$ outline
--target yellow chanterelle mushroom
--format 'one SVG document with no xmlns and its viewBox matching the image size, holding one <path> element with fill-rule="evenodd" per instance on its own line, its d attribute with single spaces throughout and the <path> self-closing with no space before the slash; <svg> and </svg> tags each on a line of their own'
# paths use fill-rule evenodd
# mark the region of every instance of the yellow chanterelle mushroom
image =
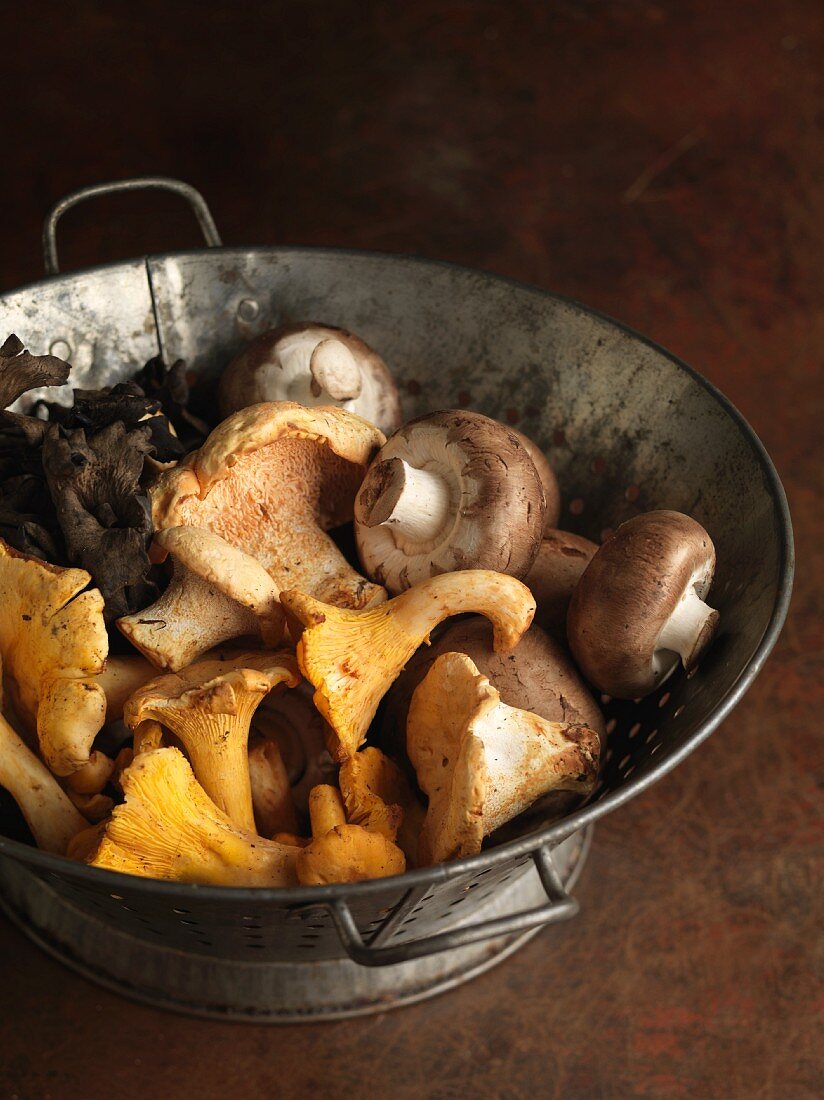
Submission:
<svg viewBox="0 0 824 1100">
<path fill-rule="evenodd" d="M 330 785 L 320 785 L 311 790 L 309 804 L 313 840 L 298 853 L 296 864 L 299 881 L 304 885 L 322 885 L 332 883 L 353 882 L 401 874 L 407 869 L 403 852 L 383 832 L 373 832 L 363 826 L 347 823 L 342 799 L 339 791 Z"/>
</svg>

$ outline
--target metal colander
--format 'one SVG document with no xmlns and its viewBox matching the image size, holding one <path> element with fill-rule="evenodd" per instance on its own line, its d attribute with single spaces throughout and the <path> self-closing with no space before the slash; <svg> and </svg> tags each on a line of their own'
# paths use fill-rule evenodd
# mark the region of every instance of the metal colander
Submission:
<svg viewBox="0 0 824 1100">
<path fill-rule="evenodd" d="M 597 541 L 632 514 L 664 506 L 691 514 L 709 530 L 717 548 L 718 569 L 710 600 L 721 612 L 720 632 L 696 671 L 677 675 L 637 704 L 602 698 L 610 735 L 597 790 L 587 805 L 559 821 L 527 820 L 520 836 L 475 857 L 374 882 L 316 888 L 234 889 L 158 883 L 85 867 L 0 836 L 0 886 L 6 911 L 48 950 L 97 980 L 155 1004 L 212 1015 L 275 1020 L 345 1015 L 415 999 L 465 979 L 515 948 L 531 930 L 573 915 L 578 907 L 568 892 L 586 853 L 589 826 L 675 767 L 724 719 L 757 674 L 776 639 L 786 613 L 792 576 L 792 537 L 784 492 L 762 445 L 730 403 L 694 371 L 642 337 L 576 303 L 488 274 L 410 258 L 323 249 L 223 248 L 202 197 L 178 181 L 152 179 L 91 188 L 62 200 L 47 219 L 44 241 L 48 279 L 0 298 L 0 337 L 14 330 L 36 354 L 51 350 L 72 359 L 74 386 L 98 386 L 122 380 L 158 352 L 168 361 L 185 358 L 203 394 L 232 355 L 253 336 L 275 325 L 311 318 L 352 329 L 380 351 L 400 382 L 406 418 L 439 408 L 465 406 L 517 425 L 547 450 L 565 498 L 561 525 Z M 183 195 L 194 207 L 210 248 L 149 257 L 59 276 L 54 232 L 60 213 L 84 197 L 142 186 L 165 187 Z"/>
</svg>

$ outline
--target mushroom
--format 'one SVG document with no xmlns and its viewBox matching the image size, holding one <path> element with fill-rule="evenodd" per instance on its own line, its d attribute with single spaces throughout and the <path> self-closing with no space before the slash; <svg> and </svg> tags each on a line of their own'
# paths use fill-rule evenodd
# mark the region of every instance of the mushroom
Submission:
<svg viewBox="0 0 824 1100">
<path fill-rule="evenodd" d="M 540 478 L 525 448 L 505 426 L 478 413 L 455 410 L 430 414 L 409 422 L 385 443 L 365 477 L 355 502 L 355 532 L 360 559 L 368 575 L 395 594 L 429 577 L 460 569 L 494 570 L 520 578 L 526 575 L 536 555 L 544 523 L 545 503 Z"/>
<path fill-rule="evenodd" d="M 354 754 L 341 766 L 339 779 L 348 821 L 396 841 L 404 853 L 408 865 L 414 865 L 418 840 L 424 817 L 424 810 L 414 793 L 405 775 L 393 761 L 376 747 L 367 747 Z"/>
<path fill-rule="evenodd" d="M 153 518 L 157 530 L 185 525 L 208 529 L 259 561 L 280 590 L 295 586 L 338 606 L 365 607 L 386 597 L 383 589 L 367 581 L 351 568 L 325 531 L 350 519 L 355 495 L 370 459 L 385 437 L 363 419 L 337 408 L 306 408 L 290 402 L 259 404 L 233 414 L 213 431 L 204 445 L 174 469 L 162 473 L 152 489 Z"/>
<path fill-rule="evenodd" d="M 252 715 L 265 695 L 280 685 L 294 687 L 300 680 L 293 654 L 243 653 L 228 661 L 202 660 L 176 673 L 159 677 L 137 690 L 124 707 L 124 721 L 134 732 L 137 747 L 144 722 L 159 723 L 179 739 L 191 761 L 195 775 L 209 797 L 240 828 L 254 832 L 254 823 L 247 746 Z M 145 754 L 145 745 L 136 748 L 139 757 Z"/>
<path fill-rule="evenodd" d="M 103 600 L 98 589 L 86 589 L 91 578 L 85 570 L 50 565 L 12 549 L 0 540 L 0 651 L 5 685 L 13 711 L 30 731 L 36 730 L 42 754 L 53 772 L 65 776 L 87 762 L 93 739 L 106 718 L 106 699 L 104 687 L 94 681 L 103 670 L 109 646 L 103 618 Z"/>
<path fill-rule="evenodd" d="M 114 799 L 100 792 L 90 793 L 79 793 L 67 786 L 65 792 L 74 806 L 83 816 L 86 821 L 97 825 L 109 817 L 114 807 Z"/>
<path fill-rule="evenodd" d="M 179 359 L 168 368 L 161 356 L 156 356 L 146 362 L 145 366 L 135 375 L 133 381 L 149 399 L 157 403 L 187 451 L 202 444 L 209 432 L 209 426 L 189 409 L 191 390 L 184 361 Z"/>
<path fill-rule="evenodd" d="M 289 777 L 292 801 L 301 816 L 307 819 L 309 792 L 317 785 L 337 782 L 338 769 L 326 747 L 328 727 L 312 701 L 312 686 L 303 680 L 294 690 L 267 695 L 255 714 L 252 725 L 254 732 L 276 743 Z"/>
<path fill-rule="evenodd" d="M 81 858 L 91 865 L 133 875 L 190 883 L 236 886 L 295 886 L 295 859 L 298 849 L 258 837 L 254 832 L 240 829 L 211 801 L 196 780 L 188 763 L 177 749 L 169 747 L 138 755 L 121 776 L 126 802 L 115 807 L 107 824 L 95 834 L 82 834 L 68 850 L 71 858 Z"/>
<path fill-rule="evenodd" d="M 577 582 L 598 548 L 596 544 L 576 534 L 559 530 L 545 531 L 535 561 L 523 582 L 530 588 L 536 601 L 535 623 L 559 638 L 564 639 L 566 634 L 566 617 L 568 605 Z"/>
<path fill-rule="evenodd" d="M 219 382 L 219 401 L 223 417 L 258 402 L 293 401 L 306 406 L 335 405 L 365 418 L 387 435 L 397 429 L 402 421 L 397 388 L 385 363 L 364 341 L 346 330 L 313 322 L 283 326 L 264 333 L 251 342 L 225 369 Z"/>
<path fill-rule="evenodd" d="M 90 795 L 99 794 L 109 781 L 114 771 L 115 764 L 113 759 L 97 749 L 89 754 L 89 760 L 79 769 L 67 777 L 65 783 L 68 790 L 80 795 Z"/>
<path fill-rule="evenodd" d="M 354 754 L 363 742 L 381 699 L 418 647 L 427 640 L 434 627 L 449 616 L 474 611 L 485 615 L 494 625 L 494 648 L 499 653 L 512 649 L 529 626 L 534 613 L 534 602 L 526 586 L 510 576 L 482 570 L 469 570 L 432 577 L 382 605 L 361 611 L 335 608 L 294 589 L 280 594 L 294 636 L 298 636 L 297 657 L 304 676 L 315 686 L 314 703 L 330 727 L 330 752 L 341 762 Z"/>
<path fill-rule="evenodd" d="M 60 386 L 67 382 L 71 367 L 68 363 L 52 355 L 34 356 L 24 349 L 24 345 L 15 334 L 10 334 L 0 348 L 0 409 L 5 409 L 25 393 L 35 388 Z"/>
<path fill-rule="evenodd" d="M 258 832 L 263 836 L 271 837 L 278 832 L 296 834 L 298 830 L 298 819 L 287 772 L 277 744 L 264 738 L 258 738 L 249 748 L 249 769 L 254 818 Z"/>
<path fill-rule="evenodd" d="M 38 847 L 57 854 L 65 854 L 70 841 L 75 835 L 88 828 L 88 822 L 75 807 L 69 797 L 46 767 L 28 747 L 4 717 L 0 714 L 0 787 L 6 788 L 17 803 Z"/>
<path fill-rule="evenodd" d="M 672 673 L 680 660 L 687 671 L 694 666 L 710 641 L 718 625 L 719 613 L 703 602 L 714 576 L 715 550 L 707 531 L 691 517 L 675 511 L 661 510 L 638 515 L 624 523 L 601 545 L 575 587 L 567 617 L 567 633 L 572 653 L 585 676 L 600 690 L 622 700 L 642 697 L 652 691 Z"/>
<path fill-rule="evenodd" d="M 407 727 L 407 749 L 420 786 L 430 799 L 420 838 L 417 857 L 421 866 L 479 853 L 483 838 L 520 814 L 547 792 L 558 789 L 583 794 L 591 793 L 596 779 L 599 748 L 598 735 L 586 726 L 549 722 L 530 712 L 505 705 L 496 689 L 464 653 L 446 653 L 439 657 L 412 696 Z"/>
<path fill-rule="evenodd" d="M 275 647 L 283 637 L 284 618 L 276 587 L 270 576 L 258 561 L 212 532 L 194 527 L 182 526 L 159 531 L 154 539 L 154 556 L 170 555 L 174 562 L 172 580 L 163 594 L 155 603 L 117 621 L 117 626 L 130 642 L 159 668 L 178 671 L 221 642 L 245 635 L 258 635 L 268 647 Z"/>
<path fill-rule="evenodd" d="M 544 490 L 546 505 L 546 510 L 544 524 L 544 534 L 545 538 L 554 530 L 560 518 L 561 502 L 560 491 L 555 473 L 542 449 L 532 439 L 510 425 L 507 430 L 514 435 L 528 453 L 536 468 Z"/>
<path fill-rule="evenodd" d="M 533 624 L 513 649 L 504 653 L 495 652 L 490 624 L 481 616 L 471 616 L 447 624 L 430 647 L 418 650 L 387 694 L 381 720 L 381 743 L 400 757 L 406 750 L 405 739 L 409 706 L 413 693 L 440 656 L 451 651 L 466 654 L 500 694 L 503 702 L 511 707 L 532 712 L 549 722 L 588 726 L 597 732 L 603 746 L 606 735 L 603 715 L 581 678 L 563 646 Z"/>
<path fill-rule="evenodd" d="M 310 795 L 310 813 L 313 839 L 310 844 L 299 850 L 296 861 L 298 880 L 303 885 L 325 885 L 330 883 L 351 882 L 380 878 L 403 873 L 406 868 L 404 854 L 387 835 L 353 824 L 347 824 L 340 792 L 332 786 L 322 785 L 313 789 Z"/>
<path fill-rule="evenodd" d="M 121 422 L 114 422 L 88 438 L 82 429 L 67 431 L 54 424 L 49 427 L 43 446 L 43 467 L 66 545 L 69 561 L 89 571 L 104 596 L 106 621 L 111 621 L 149 603 L 157 591 L 148 578 L 150 566 L 147 551 L 152 529 L 148 498 L 140 489 L 139 481 L 149 444 L 147 428 L 139 427 L 129 430 Z"/>
</svg>

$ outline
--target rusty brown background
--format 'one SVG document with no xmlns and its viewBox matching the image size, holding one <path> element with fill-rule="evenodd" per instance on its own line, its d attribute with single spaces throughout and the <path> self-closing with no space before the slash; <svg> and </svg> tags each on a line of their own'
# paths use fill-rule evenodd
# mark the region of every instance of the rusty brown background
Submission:
<svg viewBox="0 0 824 1100">
<path fill-rule="evenodd" d="M 777 650 L 744 703 L 704 747 L 659 786 L 600 825 L 579 892 L 583 913 L 571 924 L 546 932 L 498 970 L 434 1002 L 360 1021 L 279 1029 L 214 1024 L 161 1015 L 100 991 L 40 954 L 6 924 L 0 925 L 0 1096 L 21 1098 L 248 1097 L 679 1097 L 803 1100 L 824 1095 L 821 1057 L 821 823 L 822 635 L 822 412 L 824 152 L 821 129 L 822 9 L 820 0 L 563 2 L 420 0 L 407 4 L 353 3 L 75 2 L 4 7 L 0 96 L 0 290 L 40 276 L 40 218 L 53 199 L 84 183 L 150 172 L 179 176 L 203 189 L 227 243 L 331 244 L 418 253 L 509 274 L 581 299 L 660 341 L 702 371 L 736 403 L 765 442 L 787 487 L 796 528 L 799 567 L 791 616 Z M 196 232 L 173 198 L 116 198 L 70 213 L 61 229 L 62 263 L 69 267 L 197 243 Z"/>
</svg>

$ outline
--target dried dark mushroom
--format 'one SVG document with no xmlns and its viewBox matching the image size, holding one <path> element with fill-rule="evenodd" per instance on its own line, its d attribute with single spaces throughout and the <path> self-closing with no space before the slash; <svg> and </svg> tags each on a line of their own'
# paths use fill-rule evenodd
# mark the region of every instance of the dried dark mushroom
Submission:
<svg viewBox="0 0 824 1100">
<path fill-rule="evenodd" d="M 55 564 L 64 556 L 62 540 L 48 488 L 42 476 L 26 473 L 9 477 L 0 484 L 0 537 L 15 549 Z"/>
<path fill-rule="evenodd" d="M 5 409 L 26 392 L 34 388 L 64 385 L 69 377 L 70 364 L 52 355 L 36 356 L 30 354 L 16 335 L 11 333 L 0 348 L 0 408 Z"/>
<path fill-rule="evenodd" d="M 50 425 L 43 445 L 43 467 L 65 541 L 69 563 L 84 567 L 91 575 L 105 598 L 105 617 L 108 622 L 145 606 L 157 596 L 156 588 L 149 579 L 150 564 L 147 552 L 152 530 L 148 497 L 139 484 L 145 457 L 151 447 L 148 425 L 140 425 L 130 430 L 117 420 L 89 437 L 83 429 L 68 430 L 56 424 Z"/>
<path fill-rule="evenodd" d="M 175 431 L 187 450 L 200 446 L 210 432 L 210 426 L 188 409 L 191 393 L 184 360 L 179 359 L 170 367 L 158 356 L 149 360 L 133 380 L 149 398 L 158 402 L 163 413 L 174 427 Z"/>
</svg>

